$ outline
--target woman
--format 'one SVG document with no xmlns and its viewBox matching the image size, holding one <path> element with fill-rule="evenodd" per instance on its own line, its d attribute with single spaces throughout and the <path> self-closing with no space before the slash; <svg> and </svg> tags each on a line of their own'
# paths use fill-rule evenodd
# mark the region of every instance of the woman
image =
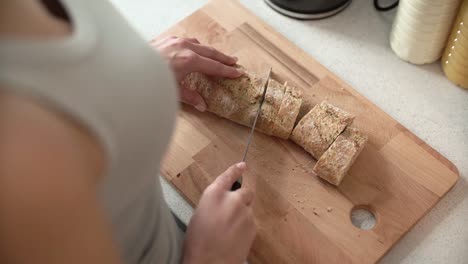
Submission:
<svg viewBox="0 0 468 264">
<path fill-rule="evenodd" d="M 255 235 L 255 227 L 251 208 L 252 192 L 244 188 L 231 192 L 229 186 L 247 170 L 244 162 L 231 166 L 205 190 L 184 237 L 163 199 L 158 178 L 159 166 L 172 131 L 177 108 L 176 97 L 203 112 L 207 107 L 197 92 L 175 86 L 188 73 L 197 72 L 230 78 L 240 77 L 243 73 L 232 66 L 236 59 L 201 44 L 195 39 L 169 38 L 149 46 L 128 25 L 110 4 L 104 1 L 53 1 L 7 0 L 0 2 L 0 263 L 97 263 L 101 264 L 132 263 L 242 263 L 246 258 Z"/>
</svg>

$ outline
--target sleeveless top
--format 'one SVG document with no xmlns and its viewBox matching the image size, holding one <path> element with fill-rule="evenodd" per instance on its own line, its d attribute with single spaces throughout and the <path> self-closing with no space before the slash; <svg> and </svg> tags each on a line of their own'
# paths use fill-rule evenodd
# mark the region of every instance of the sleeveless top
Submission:
<svg viewBox="0 0 468 264">
<path fill-rule="evenodd" d="M 177 107 L 175 79 L 164 61 L 148 43 L 129 26 L 112 4 L 105 1 L 84 1 L 62 0 L 62 4 L 70 17 L 73 29 L 71 36 L 53 39 L 0 39 L 0 85 L 12 88 L 13 93 L 32 98 L 74 119 L 88 129 L 98 140 L 105 151 L 107 162 L 106 172 L 100 183 L 100 197 L 111 224 L 125 263 L 179 263 L 182 244 L 182 233 L 176 225 L 173 217 L 164 200 L 158 175 L 161 161 L 173 130 Z"/>
</svg>

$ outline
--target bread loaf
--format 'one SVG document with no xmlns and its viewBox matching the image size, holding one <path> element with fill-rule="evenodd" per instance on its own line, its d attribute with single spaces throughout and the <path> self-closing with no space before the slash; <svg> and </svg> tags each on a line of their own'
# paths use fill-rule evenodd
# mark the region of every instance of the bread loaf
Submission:
<svg viewBox="0 0 468 264">
<path fill-rule="evenodd" d="M 289 137 L 318 160 L 313 170 L 316 174 L 334 185 L 338 185 L 346 174 L 352 164 L 363 148 L 367 138 L 355 128 L 346 128 L 353 122 L 354 116 L 324 101 L 317 105 L 301 119 L 294 129 L 294 125 L 302 103 L 302 96 L 301 91 L 293 87 L 281 84 L 273 79 L 270 79 L 266 95 L 256 127 L 258 131 L 285 139 Z M 199 73 L 191 73 L 184 78 L 181 84 L 192 90 L 197 90 L 204 99 L 207 105 L 207 110 L 237 123 L 250 127 L 253 123 L 262 96 L 264 80 L 252 74 L 247 74 L 241 77 L 234 79 L 219 78 L 209 77 Z"/>
<path fill-rule="evenodd" d="M 248 73 L 236 79 L 219 78 L 211 77 L 198 73 L 191 73 L 185 77 L 181 84 L 190 89 L 196 89 L 204 99 L 207 105 L 207 110 L 237 123 L 250 127 L 253 123 L 262 96 L 264 80 Z M 263 133 L 287 139 L 292 130 L 302 102 L 302 96 L 299 90 L 296 88 L 283 85 L 272 79 L 270 79 L 264 103 L 255 129 Z"/>
<path fill-rule="evenodd" d="M 314 157 L 318 160 L 333 142 L 344 129 L 353 122 L 354 116 L 341 109 L 338 108 L 324 101 L 317 105 L 301 119 L 292 132 L 291 139 L 296 143 L 301 146 Z"/>
<path fill-rule="evenodd" d="M 313 170 L 316 174 L 330 183 L 338 186 L 355 160 L 362 150 L 367 140 L 366 136 L 356 129 L 348 127 L 342 134 L 337 137 L 330 147 L 320 158 L 314 167 Z"/>
</svg>

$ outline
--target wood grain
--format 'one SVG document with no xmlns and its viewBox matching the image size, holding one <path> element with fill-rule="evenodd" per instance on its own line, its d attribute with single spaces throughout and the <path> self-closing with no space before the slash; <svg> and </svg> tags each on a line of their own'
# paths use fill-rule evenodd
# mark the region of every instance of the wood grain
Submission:
<svg viewBox="0 0 468 264">
<path fill-rule="evenodd" d="M 281 82 L 285 81 L 302 89 L 304 96 L 304 103 L 301 109 L 300 117 L 323 99 L 357 116 L 353 124 L 370 137 L 368 143 L 338 188 L 316 177 L 311 170 L 315 163 L 311 156 L 291 142 L 257 133 L 249 151 L 248 164 L 249 170 L 245 177 L 257 186 L 254 210 L 259 231 L 249 256 L 250 263 L 375 263 L 420 219 L 451 189 L 458 179 L 458 171 L 453 164 L 308 55 L 250 13 L 236 1 L 222 0 L 213 0 L 157 38 L 172 35 L 194 37 L 227 53 L 238 56 L 242 65 L 255 72 L 264 74 L 271 65 L 274 71 L 273 78 Z M 200 113 L 184 105 L 178 117 L 176 132 L 162 167 L 162 173 L 192 205 L 196 205 L 205 187 L 230 165 L 241 160 L 249 129 L 208 113 Z M 366 207 L 378 217 L 375 227 L 370 230 L 362 230 L 353 226 L 350 220 L 350 211 L 357 207 Z"/>
</svg>

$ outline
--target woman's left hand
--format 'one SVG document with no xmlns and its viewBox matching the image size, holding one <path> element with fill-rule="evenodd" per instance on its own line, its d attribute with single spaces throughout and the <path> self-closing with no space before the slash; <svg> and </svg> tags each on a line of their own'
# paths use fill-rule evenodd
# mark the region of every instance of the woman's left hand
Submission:
<svg viewBox="0 0 468 264">
<path fill-rule="evenodd" d="M 203 45 L 195 38 L 187 38 L 170 37 L 157 41 L 152 41 L 151 45 L 157 49 L 160 53 L 168 62 L 175 74 L 177 82 L 179 83 L 180 96 L 181 101 L 194 106 L 198 111 L 205 111 L 207 107 L 205 102 L 201 96 L 197 91 L 188 89 L 181 86 L 180 83 L 186 75 L 193 72 L 197 72 L 208 75 L 230 78 L 237 78 L 244 74 L 243 70 L 233 67 L 237 61 L 236 57 L 229 56 L 220 52 L 212 47 Z"/>
</svg>

